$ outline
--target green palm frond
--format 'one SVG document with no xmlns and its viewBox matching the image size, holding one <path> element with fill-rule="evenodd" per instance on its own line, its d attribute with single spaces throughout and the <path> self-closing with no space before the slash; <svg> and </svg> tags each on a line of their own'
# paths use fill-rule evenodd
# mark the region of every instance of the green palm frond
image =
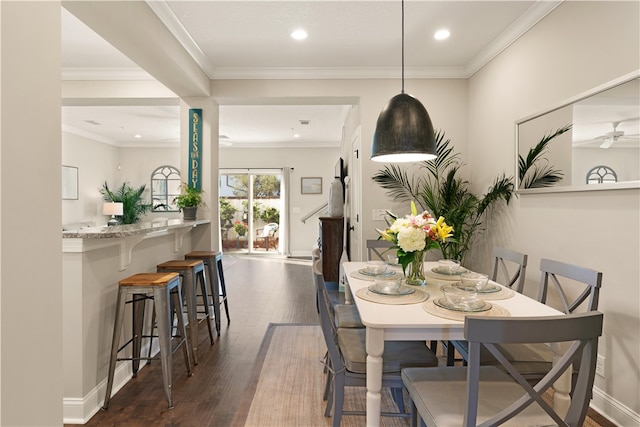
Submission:
<svg viewBox="0 0 640 427">
<path fill-rule="evenodd" d="M 437 157 L 434 159 L 422 162 L 423 167 L 427 169 L 433 178 L 439 179 L 443 172 L 453 164 L 458 163 L 459 153 L 453 152 L 453 148 L 449 146 L 450 142 L 450 139 L 445 139 L 445 132 L 438 130 L 435 135 Z"/>
<path fill-rule="evenodd" d="M 526 158 L 519 154 L 518 163 L 518 172 L 520 183 L 523 188 L 539 188 L 551 186 L 560 181 L 563 176 L 562 172 L 547 165 L 540 167 L 538 162 L 549 161 L 543 155 L 549 143 L 558 136 L 568 131 L 572 128 L 572 124 L 570 124 L 558 129 L 554 132 L 544 136 L 535 146 L 529 149 Z"/>
<path fill-rule="evenodd" d="M 496 178 L 493 185 L 489 189 L 488 191 L 481 200 L 478 206 L 478 215 L 482 215 L 489 206 L 501 199 L 505 201 L 508 205 L 514 190 L 514 184 L 512 178 L 503 174 Z"/>
<path fill-rule="evenodd" d="M 421 188 L 421 179 L 414 175 L 410 178 L 407 172 L 396 165 L 392 164 L 393 165 L 388 165 L 382 170 L 373 175 L 372 179 L 388 192 L 388 193 L 394 200 L 401 201 L 410 201 L 415 199 Z"/>
<path fill-rule="evenodd" d="M 563 174 L 560 170 L 554 169 L 548 166 L 540 167 L 536 165 L 529 172 L 522 182 L 523 188 L 543 188 L 552 186 L 563 179 Z"/>
</svg>

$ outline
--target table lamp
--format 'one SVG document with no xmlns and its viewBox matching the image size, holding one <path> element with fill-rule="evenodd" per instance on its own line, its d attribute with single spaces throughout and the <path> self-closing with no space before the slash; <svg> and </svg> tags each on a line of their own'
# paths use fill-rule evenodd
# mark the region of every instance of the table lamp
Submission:
<svg viewBox="0 0 640 427">
<path fill-rule="evenodd" d="M 103 205 L 103 215 L 111 215 L 111 219 L 107 223 L 108 226 L 113 226 L 118 225 L 118 220 L 114 217 L 123 215 L 123 203 L 119 202 L 105 202 Z"/>
</svg>

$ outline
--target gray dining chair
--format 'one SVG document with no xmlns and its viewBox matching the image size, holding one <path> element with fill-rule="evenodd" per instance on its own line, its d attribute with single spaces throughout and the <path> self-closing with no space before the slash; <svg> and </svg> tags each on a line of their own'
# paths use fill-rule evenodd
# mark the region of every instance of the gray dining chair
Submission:
<svg viewBox="0 0 640 427">
<path fill-rule="evenodd" d="M 540 264 L 541 280 L 538 300 L 567 314 L 571 314 L 575 312 L 589 312 L 598 310 L 599 295 L 602 282 L 602 273 L 591 269 L 548 259 L 542 259 Z M 502 349 L 504 354 L 523 376 L 534 382 L 546 375 L 552 368 L 553 353 L 548 345 L 536 343 L 530 344 L 503 344 Z M 455 347 L 465 360 L 468 361 L 468 346 L 457 341 Z M 481 352 L 481 363 L 497 365 L 495 358 L 487 352 Z M 575 385 L 577 374 L 574 374 L 571 383 Z"/>
<path fill-rule="evenodd" d="M 528 255 L 514 250 L 502 247 L 494 247 L 493 252 L 494 264 L 492 274 L 490 278 L 494 281 L 510 288 L 520 293 L 523 292 L 526 275 L 526 270 L 528 259 Z M 460 352 L 466 353 L 466 343 L 462 341 L 450 342 L 443 343 L 446 353 L 447 366 L 453 366 L 455 362 L 455 353 L 456 349 Z"/>
<path fill-rule="evenodd" d="M 494 263 L 493 271 L 491 277 L 492 280 L 510 288 L 522 294 L 524 288 L 528 255 L 507 248 L 499 247 L 495 247 L 493 251 Z"/>
<path fill-rule="evenodd" d="M 384 256 L 391 247 L 392 249 L 393 243 L 385 240 L 371 239 L 366 240 L 367 256 L 367 261 L 379 259 L 385 261 L 386 261 L 386 257 Z M 390 251 L 387 253 L 392 253 Z"/>
<path fill-rule="evenodd" d="M 412 400 L 412 425 L 416 427 L 419 416 L 429 427 L 452 426 L 476 426 L 487 427 L 505 424 L 517 426 L 534 425 L 582 426 L 587 414 L 595 373 L 598 338 L 602 335 L 603 314 L 595 311 L 585 313 L 535 318 L 466 316 L 464 335 L 469 344 L 468 366 L 431 368 L 408 368 L 402 370 L 402 378 Z M 521 375 L 502 350 L 507 345 L 541 344 L 550 342 L 558 343 L 559 355 L 554 367 L 533 386 Z M 579 367 L 578 379 L 566 414 L 558 413 L 545 400 L 547 392 L 561 375 L 574 365 Z M 499 362 L 502 370 L 495 366 L 481 366 L 481 347 L 491 353 Z"/>
<path fill-rule="evenodd" d="M 365 415 L 360 411 L 344 411 L 344 397 L 345 387 L 366 387 L 366 330 L 361 328 L 337 328 L 334 321 L 329 312 L 330 301 L 326 297 L 325 287 L 321 275 L 316 275 L 315 280 L 320 310 L 320 324 L 329 356 L 326 362 L 327 378 L 326 390 L 327 403 L 325 409 L 325 417 L 330 417 L 333 408 L 332 427 L 340 427 L 342 415 Z M 428 348 L 424 342 L 412 341 L 394 341 L 385 343 L 384 354 L 382 386 L 390 388 L 394 400 L 398 406 L 398 412 L 382 413 L 386 416 L 410 416 L 405 412 L 402 392 L 403 386 L 400 374 L 401 370 L 406 367 L 434 367 L 438 365 L 438 359 Z"/>
</svg>

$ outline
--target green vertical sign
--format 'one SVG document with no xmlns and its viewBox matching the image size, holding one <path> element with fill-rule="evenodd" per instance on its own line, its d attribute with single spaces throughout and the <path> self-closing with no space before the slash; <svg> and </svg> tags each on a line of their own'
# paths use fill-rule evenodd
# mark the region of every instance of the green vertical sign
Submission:
<svg viewBox="0 0 640 427">
<path fill-rule="evenodd" d="M 202 137 L 202 109 L 189 109 L 189 167 L 188 171 L 189 181 L 189 186 L 201 190 L 202 163 L 201 158 L 202 152 L 202 145 L 201 141 Z"/>
</svg>

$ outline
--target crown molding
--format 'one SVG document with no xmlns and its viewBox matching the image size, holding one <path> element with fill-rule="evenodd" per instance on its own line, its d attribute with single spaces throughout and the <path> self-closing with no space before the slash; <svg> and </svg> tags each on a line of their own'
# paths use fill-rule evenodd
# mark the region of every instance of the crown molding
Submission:
<svg viewBox="0 0 640 427">
<path fill-rule="evenodd" d="M 336 67 L 329 68 L 293 67 L 249 68 L 219 67 L 214 72 L 213 79 L 217 80 L 244 79 L 294 79 L 298 80 L 313 79 L 401 79 L 401 67 L 346 67 L 342 68 Z M 405 78 L 467 78 L 467 73 L 464 67 L 405 67 Z"/>
<path fill-rule="evenodd" d="M 160 1 L 154 0 L 144 0 L 148 6 L 173 35 L 181 45 L 211 80 L 214 73 L 214 68 L 210 61 L 181 23 L 172 10 L 164 0 Z"/>
<path fill-rule="evenodd" d="M 64 68 L 61 71 L 61 79 L 64 81 L 127 81 L 155 81 L 155 78 L 141 68 Z"/>
<path fill-rule="evenodd" d="M 120 148 L 180 148 L 180 141 L 170 142 L 155 141 L 145 142 L 124 142 L 115 140 L 87 131 L 62 123 L 62 132 L 86 138 L 96 142 L 101 143 Z"/>
<path fill-rule="evenodd" d="M 557 7 L 565 0 L 542 1 L 538 0 L 517 20 L 515 21 L 504 31 L 488 46 L 472 59 L 465 67 L 466 78 L 470 77 L 483 67 L 499 54 L 506 49 Z"/>
<path fill-rule="evenodd" d="M 226 145 L 222 143 L 218 144 L 220 149 L 268 149 L 279 148 L 283 149 L 302 148 L 306 149 L 313 148 L 340 148 L 341 144 L 340 141 L 332 142 L 269 142 L 265 143 L 247 142 L 237 142 L 229 141 L 231 145 Z"/>
</svg>

